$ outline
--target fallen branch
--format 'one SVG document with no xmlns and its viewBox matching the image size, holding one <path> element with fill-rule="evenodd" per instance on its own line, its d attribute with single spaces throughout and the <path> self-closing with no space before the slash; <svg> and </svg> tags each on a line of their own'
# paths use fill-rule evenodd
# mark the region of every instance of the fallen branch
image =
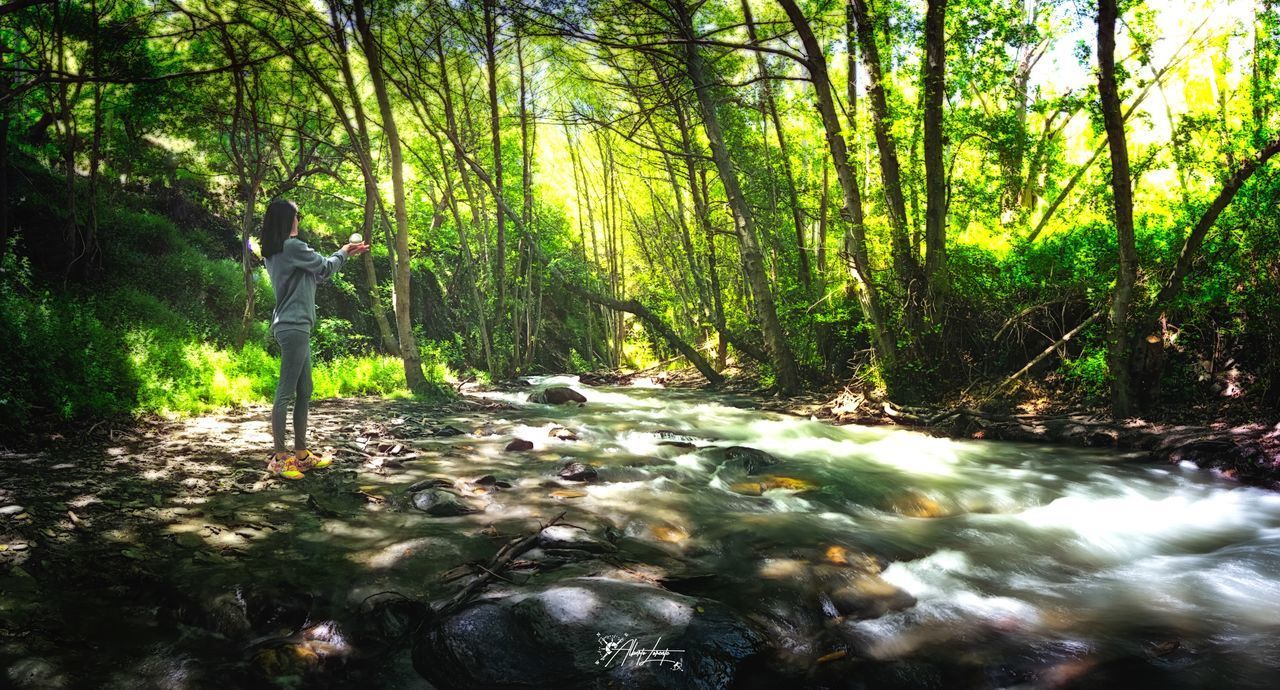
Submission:
<svg viewBox="0 0 1280 690">
<path fill-rule="evenodd" d="M 1058 349 L 1062 345 L 1104 314 L 1105 310 L 1099 309 L 1076 327 L 1062 336 L 1016 372 L 1008 377 L 994 388 L 986 398 L 988 399 L 1001 391 L 1011 384 Z"/>
<path fill-rule="evenodd" d="M 485 573 L 474 580 L 452 597 L 435 612 L 436 618 L 444 618 L 458 610 L 472 599 L 488 582 L 496 577 L 500 577 L 499 573 L 515 558 L 535 546 L 543 530 L 551 526 L 557 525 L 566 513 L 562 512 L 540 528 L 537 532 L 522 538 L 510 541 L 498 551 L 487 566 L 479 566 Z"/>
</svg>

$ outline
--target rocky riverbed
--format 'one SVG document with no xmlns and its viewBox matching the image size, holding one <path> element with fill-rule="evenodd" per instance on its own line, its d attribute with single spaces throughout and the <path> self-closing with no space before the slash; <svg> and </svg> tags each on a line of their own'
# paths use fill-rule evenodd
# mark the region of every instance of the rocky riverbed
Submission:
<svg viewBox="0 0 1280 690">
<path fill-rule="evenodd" d="M 661 388 L 652 381 L 594 386 L 562 376 L 468 395 L 448 404 L 360 399 L 321 401 L 312 407 L 312 438 L 338 458 L 334 466 L 293 483 L 264 472 L 269 440 L 267 408 L 120 429 L 101 426 L 84 438 L 54 438 L 37 451 L 0 453 L 0 665 L 16 687 L 778 687 L 1130 687 L 1147 681 L 1164 687 L 1265 686 L 1275 676 L 1280 593 L 1280 494 L 1244 487 L 1197 469 L 1110 450 L 941 439 L 907 431 L 830 424 L 766 411 L 751 397 Z"/>
</svg>

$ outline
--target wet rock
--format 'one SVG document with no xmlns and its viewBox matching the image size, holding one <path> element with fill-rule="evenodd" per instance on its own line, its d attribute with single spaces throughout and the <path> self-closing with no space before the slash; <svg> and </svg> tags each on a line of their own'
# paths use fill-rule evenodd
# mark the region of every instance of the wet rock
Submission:
<svg viewBox="0 0 1280 690">
<path fill-rule="evenodd" d="M 466 434 L 467 433 L 451 425 L 447 425 L 433 432 L 432 435 L 438 437 L 452 437 Z"/>
<path fill-rule="evenodd" d="M 867 619 L 880 617 L 890 612 L 906 609 L 916 605 L 917 601 L 911 594 L 896 587 L 874 574 L 862 574 L 852 579 L 846 584 L 827 594 L 839 615 L 855 619 Z"/>
<path fill-rule="evenodd" d="M 530 441 L 522 439 L 513 439 L 505 448 L 506 451 L 526 451 L 534 449 L 534 444 Z"/>
<path fill-rule="evenodd" d="M 563 479 L 571 481 L 581 481 L 586 482 L 598 480 L 598 474 L 596 469 L 584 463 L 578 462 L 571 462 L 566 464 L 559 472 L 559 476 Z"/>
<path fill-rule="evenodd" d="M 456 495 L 447 491 L 432 488 L 417 492 L 413 496 L 413 504 L 416 509 L 437 517 L 444 517 L 464 515 L 480 511 L 467 505 Z"/>
<path fill-rule="evenodd" d="M 690 535 L 688 531 L 678 526 L 673 526 L 660 525 L 652 527 L 651 532 L 658 540 L 666 542 L 679 544 L 688 540 Z"/>
<path fill-rule="evenodd" d="M 657 443 L 658 446 L 665 446 L 688 450 L 696 449 L 698 447 L 695 443 L 687 441 L 681 441 L 665 440 Z"/>
<path fill-rule="evenodd" d="M 753 474 L 765 468 L 778 464 L 778 460 L 767 452 L 754 448 L 742 446 L 734 446 L 724 449 L 724 457 L 728 462 L 741 468 L 748 474 Z"/>
<path fill-rule="evenodd" d="M 687 443 L 691 444 L 701 439 L 676 431 L 668 429 L 661 429 L 654 432 L 654 435 L 665 441 L 669 441 L 675 443 Z"/>
<path fill-rule="evenodd" d="M 492 475 L 485 475 L 473 481 L 473 483 L 479 486 L 491 486 L 496 484 L 497 482 L 496 478 Z"/>
<path fill-rule="evenodd" d="M 27 689 L 51 689 L 70 687 L 70 682 L 66 674 L 49 661 L 41 658 L 32 657 L 21 659 L 11 664 L 6 671 L 7 678 L 14 688 Z"/>
<path fill-rule="evenodd" d="M 24 512 L 25 508 L 20 505 L 13 504 L 0 507 L 0 515 L 10 517 L 18 515 Z"/>
<path fill-rule="evenodd" d="M 532 402 L 556 405 L 571 403 L 583 403 L 587 402 L 587 398 L 577 391 L 566 386 L 552 386 L 536 391 L 530 395 L 529 401 Z"/>
<path fill-rule="evenodd" d="M 580 498 L 589 495 L 584 491 L 573 489 L 558 489 L 550 492 L 549 496 L 558 499 L 565 499 Z"/>
<path fill-rule="evenodd" d="M 789 477 L 774 475 L 767 475 L 759 480 L 734 483 L 731 488 L 735 493 L 758 496 L 769 490 L 776 489 L 784 489 L 799 492 L 809 491 L 818 488 L 816 484 L 803 480 Z"/>
<path fill-rule="evenodd" d="M 308 642 L 285 642 L 261 648 L 254 653 L 252 660 L 252 667 L 256 672 L 269 679 L 303 676 L 318 670 L 323 662 L 323 656 Z"/>
<path fill-rule="evenodd" d="M 415 638 L 414 667 L 438 687 L 572 687 L 579 688 L 642 687 L 724 688 L 741 678 L 744 664 L 764 651 L 766 639 L 759 631 L 718 602 L 690 597 L 645 584 L 581 576 L 498 599 L 481 600 L 424 630 Z M 625 664 L 627 650 L 655 647 L 673 650 L 667 663 Z M 618 645 L 614 654 L 602 654 L 607 641 Z M 501 653 L 495 653 L 495 641 L 501 641 Z"/>
<path fill-rule="evenodd" d="M 453 480 L 446 478 L 435 477 L 416 482 L 408 487 L 406 491 L 410 493 L 416 492 L 427 488 L 440 487 L 452 487 L 454 484 Z"/>
<path fill-rule="evenodd" d="M 540 530 L 538 537 L 538 547 L 545 549 L 575 549 L 595 553 L 605 553 L 612 552 L 617 549 L 610 543 L 593 536 L 583 528 L 569 525 L 553 525 Z"/>
<path fill-rule="evenodd" d="M 579 438 L 576 433 L 571 430 L 564 427 L 555 427 L 549 431 L 548 436 L 563 441 L 575 441 Z"/>
<path fill-rule="evenodd" d="M 951 514 L 949 510 L 945 508 L 936 500 L 931 497 L 916 491 L 908 491 L 903 494 L 894 498 L 889 505 L 889 509 L 904 516 L 923 518 L 931 518 L 944 517 Z"/>
</svg>

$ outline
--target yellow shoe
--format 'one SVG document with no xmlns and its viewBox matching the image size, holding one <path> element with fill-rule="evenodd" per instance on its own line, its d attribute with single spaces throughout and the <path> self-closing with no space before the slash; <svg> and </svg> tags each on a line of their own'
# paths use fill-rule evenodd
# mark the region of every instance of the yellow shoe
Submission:
<svg viewBox="0 0 1280 690">
<path fill-rule="evenodd" d="M 324 456 L 318 455 L 306 449 L 294 451 L 298 468 L 304 472 L 313 469 L 320 469 L 328 467 L 333 463 L 332 459 Z"/>
<path fill-rule="evenodd" d="M 298 462 L 293 453 L 286 451 L 280 451 L 272 454 L 269 459 L 268 466 L 268 471 L 273 474 L 292 480 L 302 479 L 304 475 L 300 469 Z"/>
</svg>

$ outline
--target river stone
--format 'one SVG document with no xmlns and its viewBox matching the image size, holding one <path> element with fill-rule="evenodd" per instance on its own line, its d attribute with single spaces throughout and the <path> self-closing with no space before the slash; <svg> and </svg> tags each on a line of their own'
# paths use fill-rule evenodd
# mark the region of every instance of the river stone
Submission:
<svg viewBox="0 0 1280 690">
<path fill-rule="evenodd" d="M 748 474 L 753 474 L 762 469 L 776 464 L 779 462 L 775 457 L 764 451 L 758 449 L 742 446 L 733 446 L 723 450 L 726 460 L 741 467 Z"/>
<path fill-rule="evenodd" d="M 9 665 L 6 671 L 6 676 L 12 687 L 24 689 L 28 688 L 48 690 L 71 687 L 68 675 L 48 660 L 36 657 L 21 659 Z"/>
<path fill-rule="evenodd" d="M 549 431 L 548 436 L 563 441 L 574 441 L 578 440 L 577 434 L 571 430 L 564 427 L 555 427 Z"/>
<path fill-rule="evenodd" d="M 517 438 L 510 442 L 505 448 L 506 451 L 525 451 L 533 449 L 534 445 L 531 441 Z"/>
<path fill-rule="evenodd" d="M 25 509 L 22 505 L 7 505 L 0 508 L 0 515 L 9 516 L 14 516 L 23 513 Z"/>
<path fill-rule="evenodd" d="M 758 657 L 765 648 L 765 636 L 719 602 L 677 594 L 652 585 L 593 577 L 578 577 L 496 599 L 481 600 L 423 630 L 416 638 L 413 654 L 414 668 L 439 688 L 615 687 L 674 688 L 725 688 L 742 678 L 743 663 Z M 635 648 L 673 649 L 669 658 L 680 661 L 683 667 L 676 671 L 670 663 L 624 664 L 626 650 L 612 658 L 602 656 L 601 635 L 635 641 Z"/>
<path fill-rule="evenodd" d="M 558 475 L 563 479 L 571 481 L 582 481 L 586 482 L 598 479 L 597 471 L 592 467 L 586 464 L 579 462 L 572 462 L 565 464 Z"/>
<path fill-rule="evenodd" d="M 454 486 L 454 481 L 447 478 L 437 477 L 433 477 L 416 482 L 408 487 L 405 491 L 412 493 L 428 488 L 443 487 L 450 487 Z"/>
<path fill-rule="evenodd" d="M 538 547 L 545 549 L 576 549 L 596 553 L 614 552 L 616 548 L 611 544 L 593 536 L 583 528 L 569 525 L 553 525 L 542 529 L 538 538 Z"/>
<path fill-rule="evenodd" d="M 413 504 L 417 509 L 436 517 L 457 516 L 478 512 L 477 510 L 466 505 L 455 495 L 447 491 L 433 488 L 418 492 L 413 495 Z"/>
<path fill-rule="evenodd" d="M 865 574 L 855 578 L 847 584 L 832 591 L 829 595 L 831 602 L 840 615 L 855 619 L 863 619 L 878 618 L 890 612 L 906 609 L 916 605 L 916 598 L 904 590 L 900 589 L 874 574 Z"/>
<path fill-rule="evenodd" d="M 542 403 L 554 405 L 558 405 L 568 403 L 585 403 L 587 400 L 585 396 L 573 389 L 566 386 L 552 386 L 533 392 L 528 400 L 531 402 Z"/>
</svg>

